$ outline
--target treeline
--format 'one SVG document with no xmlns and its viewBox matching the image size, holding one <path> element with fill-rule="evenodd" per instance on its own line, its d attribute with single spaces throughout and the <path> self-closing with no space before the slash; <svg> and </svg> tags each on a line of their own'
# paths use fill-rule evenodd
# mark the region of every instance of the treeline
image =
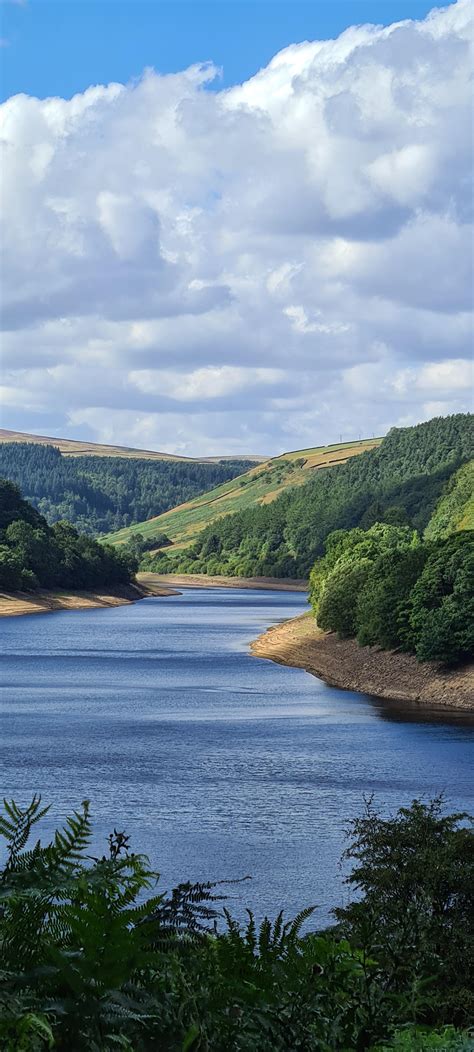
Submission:
<svg viewBox="0 0 474 1052">
<path fill-rule="evenodd" d="M 441 498 L 446 494 L 445 513 L 449 522 L 443 526 L 442 515 L 438 520 L 438 534 L 455 527 L 455 512 L 462 519 L 465 493 L 472 481 L 472 473 L 459 476 L 455 484 L 454 474 L 474 456 L 474 418 L 472 414 L 458 414 L 444 418 L 437 418 L 414 427 L 391 430 L 378 448 L 351 459 L 345 464 L 317 470 L 306 484 L 290 490 L 271 503 L 226 516 L 203 531 L 191 547 L 173 555 L 172 550 L 146 561 L 146 567 L 160 572 L 194 572 L 248 576 L 307 577 L 316 559 L 323 555 L 326 538 L 335 530 L 357 528 L 368 529 L 377 522 L 410 527 L 423 534 Z"/>
<path fill-rule="evenodd" d="M 378 645 L 385 649 L 400 649 L 415 653 L 420 661 L 437 660 L 447 664 L 455 664 L 474 652 L 474 531 L 457 532 L 443 540 L 422 542 L 417 533 L 410 528 L 377 523 L 367 531 L 357 528 L 350 531 L 336 531 L 327 538 L 325 556 L 315 563 L 310 576 L 310 600 L 319 625 L 322 629 L 336 631 L 341 638 L 356 637 L 360 645 Z"/>
<path fill-rule="evenodd" d="M 248 470 L 254 463 L 245 460 L 223 461 L 216 464 L 191 463 L 184 461 L 156 461 L 123 457 L 63 456 L 56 447 L 31 443 L 0 443 L 0 475 L 17 483 L 24 495 L 42 514 L 50 525 L 59 520 L 66 520 L 85 533 L 94 534 L 111 532 L 155 516 Z"/>
<path fill-rule="evenodd" d="M 22 498 L 19 488 L 9 480 L 0 479 L 0 590 L 7 591 L 64 588 L 79 590 L 126 584 L 133 578 L 138 564 L 132 553 L 101 544 L 91 538 L 80 534 L 69 522 L 58 522 L 51 527 L 33 506 Z"/>
<path fill-rule="evenodd" d="M 47 811 L 36 797 L 27 808 L 6 800 L 0 830 L 6 842 L 5 861 L 0 877 L 0 940 L 2 947 L 2 986 L 0 998 L 0 1046 L 7 1052 L 112 1052 L 113 1048 L 137 1052 L 376 1052 L 467 1052 L 472 1049 L 473 987 L 473 834 L 468 814 L 446 814 L 439 799 L 426 803 L 415 801 L 390 818 L 381 817 L 371 805 L 351 824 L 346 859 L 354 866 L 346 882 L 355 899 L 333 910 L 334 927 L 317 931 L 314 906 L 303 910 L 294 920 L 258 918 L 248 909 L 245 923 L 239 923 L 225 907 L 227 884 L 181 885 L 169 894 L 155 891 L 158 878 L 146 857 L 132 853 L 119 818 L 102 858 L 91 855 L 92 832 L 88 801 L 73 814 L 48 844 L 37 839 L 37 824 Z"/>
</svg>

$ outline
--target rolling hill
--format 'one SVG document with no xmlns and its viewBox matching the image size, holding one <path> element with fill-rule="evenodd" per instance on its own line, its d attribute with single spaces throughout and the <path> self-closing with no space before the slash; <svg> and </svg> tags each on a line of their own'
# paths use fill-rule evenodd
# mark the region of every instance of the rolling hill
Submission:
<svg viewBox="0 0 474 1052">
<path fill-rule="evenodd" d="M 46 519 L 50 526 L 60 520 L 66 520 L 85 533 L 93 535 L 107 533 L 159 514 L 232 479 L 252 466 L 252 462 L 242 460 L 211 462 L 181 459 L 173 460 L 121 455 L 67 454 L 54 445 L 37 442 L 5 442 L 0 442 L 0 476 L 18 485 L 22 493 Z"/>
<path fill-rule="evenodd" d="M 99 444 L 90 442 L 53 437 L 36 435 L 0 428 L 0 443 L 21 443 L 53 446 L 61 452 L 63 456 L 74 457 L 92 456 L 101 457 L 118 457 L 127 459 L 178 461 L 188 463 L 218 463 L 222 461 L 235 461 L 240 460 L 262 462 L 265 457 L 252 454 L 243 456 L 229 455 L 195 458 L 182 456 L 175 454 L 116 445 Z"/>
<path fill-rule="evenodd" d="M 304 484 L 317 472 L 342 463 L 380 445 L 381 438 L 369 439 L 292 451 L 258 464 L 242 475 L 211 490 L 156 517 L 130 526 L 109 535 L 106 540 L 114 544 L 126 544 L 138 533 L 142 534 L 150 548 L 153 538 L 165 534 L 172 540 L 174 550 L 190 546 L 201 530 L 229 513 L 242 511 L 255 505 L 267 505 L 289 489 Z"/>
</svg>

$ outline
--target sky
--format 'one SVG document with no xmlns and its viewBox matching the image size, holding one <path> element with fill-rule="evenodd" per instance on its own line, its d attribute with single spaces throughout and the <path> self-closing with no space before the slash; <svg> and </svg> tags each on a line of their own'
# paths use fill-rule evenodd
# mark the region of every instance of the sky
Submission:
<svg viewBox="0 0 474 1052">
<path fill-rule="evenodd" d="M 238 0 L 154 2 L 4 0 L 0 3 L 2 164 L 2 426 L 36 433 L 153 448 L 190 455 L 275 453 L 365 435 L 471 408 L 472 166 L 471 56 L 473 6 L 465 0 L 435 10 L 419 0 L 307 0 Z"/>
</svg>

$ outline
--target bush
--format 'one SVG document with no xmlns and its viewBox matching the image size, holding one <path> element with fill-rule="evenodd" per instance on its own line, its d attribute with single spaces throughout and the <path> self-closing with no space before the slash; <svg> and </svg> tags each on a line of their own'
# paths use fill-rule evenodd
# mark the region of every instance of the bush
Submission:
<svg viewBox="0 0 474 1052">
<path fill-rule="evenodd" d="M 60 1052 L 110 1052 L 118 1048 L 136 1052 L 319 1052 L 335 1050 L 447 1048 L 459 1052 L 467 1047 L 462 1031 L 456 1032 L 449 1023 L 465 1026 L 471 1009 L 468 991 L 472 914 L 472 833 L 460 815 L 442 815 L 440 801 L 401 810 L 393 819 L 383 820 L 371 809 L 352 825 L 348 856 L 357 863 L 348 885 L 357 887 L 363 898 L 337 913 L 338 927 L 327 931 L 305 931 L 314 913 L 311 906 L 288 923 L 282 915 L 258 923 L 249 909 L 246 924 L 236 923 L 224 906 L 224 885 L 181 885 L 168 896 L 155 890 L 158 878 L 145 856 L 132 854 L 125 834 L 114 829 L 103 857 L 90 857 L 91 821 L 86 801 L 49 843 L 29 847 L 28 840 L 47 810 L 36 797 L 26 809 L 6 801 L 0 831 L 6 841 L 6 859 L 0 877 L 0 940 L 2 947 L 0 999 L 0 1047 L 8 1052 L 56 1049 Z"/>
</svg>

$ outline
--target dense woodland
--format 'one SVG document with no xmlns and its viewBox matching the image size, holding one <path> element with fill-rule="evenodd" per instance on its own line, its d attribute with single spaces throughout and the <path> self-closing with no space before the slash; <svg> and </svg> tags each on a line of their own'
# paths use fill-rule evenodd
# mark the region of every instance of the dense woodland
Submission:
<svg viewBox="0 0 474 1052">
<path fill-rule="evenodd" d="M 356 637 L 360 645 L 378 645 L 385 649 L 401 649 L 415 653 L 419 660 L 437 660 L 447 664 L 456 664 L 474 653 L 474 531 L 460 531 L 440 540 L 422 542 L 418 534 L 409 527 L 399 527 L 379 523 L 367 530 L 335 531 L 326 540 L 326 555 L 315 563 L 310 576 L 310 596 L 313 609 L 321 628 L 338 632 L 340 637 Z"/>
<path fill-rule="evenodd" d="M 128 584 L 137 569 L 137 562 L 131 552 L 100 544 L 91 538 L 80 534 L 70 523 L 62 521 L 51 527 L 33 506 L 23 499 L 17 486 L 8 480 L 0 479 L 0 589 L 9 592 L 20 590 L 33 590 L 40 588 L 96 589 L 105 586 Z"/>
<path fill-rule="evenodd" d="M 37 841 L 37 824 L 45 812 L 37 798 L 26 808 L 6 800 L 0 830 L 6 842 L 5 864 L 0 876 L 0 940 L 2 947 L 2 989 L 0 999 L 0 1045 L 5 1052 L 113 1052 L 307 1052 L 390 1052 L 467 1051 L 472 1048 L 474 913 L 473 833 L 466 814 L 446 814 L 441 800 L 413 804 L 390 818 L 380 817 L 369 803 L 362 817 L 351 822 L 346 860 L 352 867 L 346 880 L 349 902 L 334 909 L 334 926 L 318 931 L 317 914 L 311 905 L 293 920 L 258 918 L 248 910 L 245 922 L 235 920 L 225 907 L 229 884 L 181 885 L 169 895 L 156 888 L 158 877 L 144 856 L 133 854 L 118 821 L 102 857 L 91 857 L 91 818 L 86 801 L 49 843 Z M 241 900 L 248 885 L 239 884 Z"/>
<path fill-rule="evenodd" d="M 316 559 L 323 555 L 326 538 L 335 530 L 359 527 L 367 529 L 377 522 L 409 526 L 423 534 L 454 473 L 474 455 L 474 415 L 459 414 L 403 429 L 392 429 L 378 448 L 351 459 L 345 464 L 315 471 L 314 476 L 303 486 L 289 490 L 272 503 L 254 506 L 242 512 L 226 516 L 203 531 L 190 549 L 177 553 L 165 553 L 155 561 L 156 571 L 171 572 L 173 568 L 180 571 L 249 576 L 307 577 Z M 462 500 L 460 485 L 453 500 Z"/>
<path fill-rule="evenodd" d="M 248 470 L 252 462 L 237 460 L 210 464 L 181 461 L 158 461 L 122 457 L 64 456 L 53 446 L 30 443 L 0 443 L 0 476 L 11 480 L 19 486 L 25 498 L 37 508 L 50 525 L 60 520 L 67 520 L 82 532 L 93 535 L 110 532 L 155 516 L 187 500 Z"/>
<path fill-rule="evenodd" d="M 311 602 L 320 626 L 344 637 L 356 637 L 360 644 L 403 649 L 416 654 L 419 660 L 438 660 L 451 665 L 463 660 L 474 651 L 474 530 L 474 489 L 474 417 L 468 414 L 436 419 L 412 428 L 392 430 L 378 449 L 367 452 L 338 467 L 316 473 L 312 480 L 269 504 L 224 517 L 202 532 L 192 548 L 176 554 L 163 552 L 154 557 L 142 555 L 142 566 L 165 572 L 175 568 L 183 572 L 223 573 L 250 576 L 304 577 L 311 573 Z"/>
</svg>

